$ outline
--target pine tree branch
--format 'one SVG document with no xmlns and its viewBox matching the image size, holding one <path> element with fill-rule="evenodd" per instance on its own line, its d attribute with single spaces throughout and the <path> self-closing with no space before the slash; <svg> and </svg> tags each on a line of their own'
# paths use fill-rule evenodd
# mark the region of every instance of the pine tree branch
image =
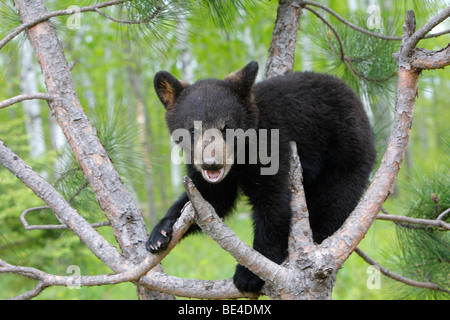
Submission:
<svg viewBox="0 0 450 320">
<path fill-rule="evenodd" d="M 367 30 L 357 26 L 354 24 L 348 21 L 342 17 L 337 13 L 331 9 L 326 6 L 319 3 L 314 2 L 310 1 L 302 1 L 302 5 L 308 5 L 320 8 L 334 16 L 336 18 L 344 24 L 353 29 L 364 34 L 375 37 L 380 39 L 392 41 L 399 41 L 403 38 L 400 37 L 388 36 L 381 35 Z"/>
<path fill-rule="evenodd" d="M 450 5 L 437 15 L 431 19 L 409 37 L 407 41 L 403 46 L 402 50 L 405 56 L 411 56 L 419 41 L 424 38 L 425 35 L 429 32 L 436 26 L 446 19 L 450 16 Z"/>
<path fill-rule="evenodd" d="M 59 10 L 51 12 L 47 12 L 46 14 L 41 15 L 34 19 L 22 24 L 12 31 L 1 40 L 0 41 L 0 50 L 10 41 L 13 39 L 23 31 L 51 18 L 60 16 L 71 15 L 76 12 L 72 9 L 68 9 L 64 10 Z M 80 12 L 95 12 L 96 10 L 110 6 L 121 4 L 131 0 L 115 0 L 109 1 L 99 3 L 95 5 L 90 6 L 80 7 Z"/>
<path fill-rule="evenodd" d="M 211 204 L 205 201 L 198 190 L 195 186 L 190 178 L 186 176 L 184 180 L 186 191 L 197 214 L 196 219 L 197 224 L 205 233 L 219 244 L 219 246 L 231 254 L 236 260 L 240 264 L 244 266 L 265 281 L 272 283 L 279 281 L 285 277 L 286 271 L 283 267 L 267 258 L 246 244 L 219 218 Z"/>
<path fill-rule="evenodd" d="M 268 283 L 263 288 L 263 294 L 284 299 L 297 299 L 303 295 L 295 291 L 302 286 L 293 282 L 297 280 L 304 281 L 307 276 L 318 280 L 319 286 L 327 282 L 328 277 L 333 284 L 333 270 L 327 266 L 327 255 L 321 256 L 313 242 L 311 229 L 309 225 L 308 212 L 302 184 L 302 176 L 301 167 L 296 148 L 295 143 L 291 143 L 291 170 L 290 174 L 292 198 L 291 205 L 293 211 L 292 224 L 289 242 L 289 259 L 283 265 L 279 265 L 266 258 L 242 242 L 222 221 L 216 214 L 214 208 L 204 200 L 189 178 L 185 177 L 185 186 L 192 203 L 187 205 L 186 209 L 195 207 L 197 213 L 196 222 L 202 229 L 206 233 L 224 249 L 230 253 L 240 264 L 245 266 Z M 141 278 L 139 283 L 152 290 L 156 290 L 164 293 L 193 298 L 208 299 L 225 299 L 247 297 L 256 298 L 257 294 L 249 296 L 240 292 L 234 287 L 232 279 L 210 281 L 178 278 L 161 273 L 152 269 L 145 277 Z M 325 298 L 322 292 L 319 298 Z M 310 299 L 315 294 L 307 295 Z"/>
<path fill-rule="evenodd" d="M 220 280 L 211 280 L 185 279 L 168 275 L 157 271 L 151 270 L 147 275 L 141 278 L 139 283 L 152 290 L 159 291 L 163 293 L 183 297 L 199 299 L 228 299 L 251 298 L 258 298 L 253 295 L 247 295 L 239 291 L 235 286 L 232 278 Z"/>
<path fill-rule="evenodd" d="M 63 220 L 97 256 L 103 262 L 117 272 L 123 272 L 145 260 L 149 254 L 145 247 L 145 242 L 148 236 L 145 223 L 142 214 L 120 178 L 99 138 L 95 129 L 88 120 L 75 89 L 69 67 L 61 44 L 54 29 L 49 21 L 44 21 L 50 17 L 42 0 L 15 0 L 22 23 L 27 26 L 34 25 L 26 31 L 35 52 L 43 74 L 46 87 L 48 92 L 59 92 L 58 98 L 48 103 L 50 107 L 76 157 L 77 161 L 96 196 L 99 204 L 113 227 L 115 237 L 127 259 L 125 259 L 118 253 L 116 248 L 107 243 L 44 179 L 43 184 L 48 189 L 52 188 L 57 195 L 59 202 L 50 204 L 46 194 L 40 195 L 55 213 L 64 214 L 70 213 L 81 223 Z M 171 298 L 166 296 L 147 291 L 142 288 L 137 287 L 141 298 Z M 124 1 L 112 1 L 99 4 L 96 7 L 122 3 Z M 100 237 L 99 241 L 92 243 L 93 237 Z M 36 17 L 40 18 L 41 23 L 36 22 Z M 110 250 L 110 254 L 105 254 L 104 250 Z M 79 232 L 82 227 L 86 233 Z M 61 14 L 73 13 L 65 11 Z M 96 6 L 91 6 L 93 11 Z"/>
<path fill-rule="evenodd" d="M 326 6 L 316 2 L 308 1 L 301 1 L 302 6 L 308 6 L 308 5 L 317 7 L 324 10 L 332 15 L 344 24 L 353 29 L 361 33 L 377 38 L 390 41 L 401 41 L 403 37 L 387 36 L 378 34 L 362 28 L 348 21 L 331 9 Z M 434 34 L 426 35 L 432 28 L 419 39 L 426 39 L 440 36 L 446 34 L 450 33 L 450 29 Z"/>
<path fill-rule="evenodd" d="M 26 219 L 26 215 L 31 212 L 34 211 L 39 210 L 52 209 L 48 206 L 39 206 L 41 207 L 36 207 L 27 209 L 23 211 L 20 217 L 20 219 L 23 225 L 25 230 L 43 230 L 64 229 L 68 229 L 68 227 L 64 224 L 54 225 L 29 225 Z M 110 225 L 109 221 L 105 221 L 103 222 L 93 223 L 92 222 L 91 227 L 96 228 L 106 226 L 110 226 Z"/>
<path fill-rule="evenodd" d="M 42 291 L 46 289 L 47 287 L 42 281 L 38 281 L 38 282 L 34 288 L 18 296 L 12 298 L 9 300 L 28 300 L 33 298 L 39 295 Z"/>
<path fill-rule="evenodd" d="M 332 46 L 330 44 L 330 47 L 336 55 L 338 55 L 341 61 L 345 62 L 345 55 L 342 40 L 337 31 L 330 22 L 323 17 L 320 13 L 313 9 L 307 6 L 303 8 L 309 11 L 319 18 L 333 33 L 338 43 L 339 49 L 339 54 L 337 54 Z"/>
<path fill-rule="evenodd" d="M 447 209 L 440 214 L 439 215 L 436 220 L 438 221 L 442 221 L 442 219 L 444 219 L 447 214 L 450 213 L 450 208 Z"/>
<path fill-rule="evenodd" d="M 400 216 L 387 214 L 378 214 L 376 218 L 376 219 L 381 220 L 392 221 L 396 223 L 404 223 L 421 225 L 442 228 L 446 230 L 450 230 L 450 224 L 445 222 L 441 220 L 435 220 L 425 219 L 413 218 L 404 216 Z"/>
<path fill-rule="evenodd" d="M 436 284 L 428 282 L 422 282 L 410 279 L 397 274 L 392 272 L 375 261 L 359 248 L 357 247 L 355 251 L 361 258 L 369 264 L 378 268 L 382 274 L 392 279 L 403 283 L 407 285 L 422 288 L 433 290 L 444 291 L 442 292 L 450 293 L 450 291 L 440 287 Z"/>
<path fill-rule="evenodd" d="M 431 64 L 438 68 L 443 67 L 449 64 L 448 52 L 445 48 L 437 52 L 431 52 L 427 50 L 416 48 L 417 43 L 433 28 L 444 20 L 450 16 L 450 6 L 449 6 L 430 20 L 418 30 L 415 32 L 415 13 L 411 10 L 407 11 L 405 22 L 403 26 L 403 36 L 401 48 L 398 52 L 393 55 L 397 61 L 399 66 L 409 69 L 413 68 L 414 60 L 418 60 L 418 68 L 415 70 L 420 72 L 423 69 L 427 69 L 431 61 L 436 62 Z M 426 68 L 420 68 L 420 60 L 426 63 L 422 66 Z"/>
<path fill-rule="evenodd" d="M 14 299 L 30 299 L 38 295 L 46 288 L 53 286 L 75 286 L 79 287 L 86 286 L 98 286 L 116 284 L 125 282 L 136 281 L 147 273 L 151 269 L 156 266 L 159 262 L 154 256 L 148 256 L 145 260 L 135 267 L 120 273 L 114 274 L 107 274 L 91 276 L 62 276 L 49 274 L 41 270 L 35 268 L 18 266 L 11 265 L 0 259 L 0 273 L 11 273 L 23 276 L 31 279 L 38 280 L 37 286 L 30 292 L 28 292 L 17 297 Z"/>
<path fill-rule="evenodd" d="M 450 44 L 444 48 L 437 51 L 433 51 L 426 49 L 421 48 L 417 48 L 414 52 L 411 63 L 411 67 L 418 70 L 426 70 L 443 68 L 450 65 Z"/>
<path fill-rule="evenodd" d="M 113 225 L 120 244 L 125 253 L 130 259 L 126 260 L 115 250 L 110 257 L 118 258 L 114 265 L 120 273 L 113 276 L 132 272 L 133 266 L 149 268 L 156 261 L 167 254 L 169 250 L 156 257 L 148 256 L 142 261 L 142 252 L 134 250 L 133 246 L 139 247 L 143 232 L 136 236 L 128 225 L 141 228 L 139 214 L 127 194 L 120 193 L 120 198 L 115 192 L 123 187 L 119 181 L 110 178 L 109 173 L 116 175 L 103 149 L 98 145 L 98 140 L 87 119 L 76 96 L 64 56 L 52 56 L 52 60 L 45 59 L 52 53 L 62 54 L 58 44 L 48 46 L 38 36 L 44 34 L 50 38 L 54 36 L 49 30 L 49 22 L 35 26 L 44 19 L 34 24 L 28 32 L 37 53 L 46 79 L 46 85 L 56 92 L 63 92 L 65 96 L 60 99 L 50 101 L 50 105 L 65 132 L 72 147 L 102 206 Z M 333 266 L 336 271 L 360 241 L 375 218 L 379 207 L 386 198 L 400 166 L 408 140 L 417 84 L 418 72 L 404 69 L 400 65 L 398 97 L 396 112 L 396 123 L 392 131 L 390 144 L 372 185 L 343 228 L 319 247 L 315 247 L 311 242 L 311 232 L 304 223 L 308 218 L 306 204 L 300 195 L 298 199 L 299 204 L 294 216 L 298 221 L 299 230 L 306 231 L 304 242 L 317 255 L 329 256 L 330 251 L 338 263 Z M 225 249 L 232 253 L 239 262 L 268 282 L 287 281 L 287 268 L 277 265 L 242 243 L 232 231 L 226 229 L 222 221 L 203 200 L 191 182 L 187 182 L 191 200 L 198 212 L 197 219 L 198 224 Z M 26 167 L 10 169 L 14 173 L 49 204 L 59 219 L 63 220 L 82 239 L 79 228 L 86 228 L 89 237 L 94 233 L 92 227 L 63 199 L 56 204 L 46 198 L 62 197 L 47 186 L 45 180 L 37 186 L 27 178 L 30 173 Z M 153 270 L 146 276 L 127 280 L 150 287 L 146 279 L 156 275 L 157 271 Z M 221 282 L 202 282 L 203 290 L 222 284 L 231 289 L 230 278 Z M 39 280 L 37 287 L 21 296 L 32 296 L 44 289 L 49 282 Z M 9 151 L 0 140 L 0 162 L 18 161 L 17 156 L 6 160 L 3 150 Z M 28 9 L 22 4 L 20 11 L 23 20 L 32 22 L 32 16 L 29 11 L 25 16 L 21 10 Z M 61 87 L 50 78 L 53 73 L 69 87 Z M 15 269 L 24 274 L 37 276 L 36 271 L 28 269 Z M 56 60 L 60 69 L 53 69 L 50 63 Z M 12 271 L 15 266 L 5 265 L 5 269 Z M 121 201 L 132 205 L 124 207 L 120 206 Z M 301 195 L 301 189 L 294 186 L 294 190 Z M 410 33 L 402 38 L 406 41 L 411 37 Z M 103 171 L 105 166 L 112 170 L 107 172 Z M 5 38 L 0 41 L 0 49 L 7 41 L 2 45 Z M 124 1 L 109 1 L 117 4 Z M 36 5 L 39 1 L 29 1 Z M 80 133 L 80 128 L 84 129 L 85 133 Z M 99 248 L 95 248 L 99 253 L 103 254 Z M 171 276 L 159 275 L 167 279 Z M 324 264 L 327 271 L 331 268 Z M 305 247 L 298 245 L 298 250 Z M 190 286 L 185 281 L 183 286 Z M 54 50 L 45 52 L 46 48 Z M 100 238 L 102 247 L 104 239 Z M 236 294 L 235 287 L 232 292 Z M 83 278 L 89 283 L 88 278 Z"/>
<path fill-rule="evenodd" d="M 124 24 L 146 24 L 155 19 L 162 10 L 164 8 L 160 5 L 159 5 L 155 7 L 155 12 L 149 17 L 145 19 L 139 20 L 126 20 L 114 18 L 106 14 L 102 11 L 97 8 L 96 7 L 94 11 L 106 18 L 117 23 Z"/>
<path fill-rule="evenodd" d="M 147 237 L 147 232 L 142 214 L 120 178 L 99 138 L 95 129 L 88 120 L 75 89 L 67 61 L 61 44 L 53 27 L 47 20 L 27 30 L 27 32 L 41 68 L 48 92 L 59 92 L 58 98 L 48 103 L 64 134 L 86 178 L 91 186 L 102 209 L 113 227 L 115 236 L 125 255 L 130 258 L 130 262 L 138 263 L 144 259 L 148 254 L 145 248 L 145 241 Z M 35 21 L 36 17 L 48 16 L 45 6 L 41 0 L 26 1 L 22 0 L 15 0 L 22 21 L 26 24 Z M 109 1 L 90 7 L 93 11 L 95 7 L 122 3 L 118 1 Z"/>
<path fill-rule="evenodd" d="M 186 190 L 191 200 L 186 206 L 184 210 L 192 210 L 197 212 L 196 221 L 203 231 L 219 244 L 222 248 L 228 251 L 240 263 L 262 278 L 270 283 L 282 283 L 289 280 L 288 274 L 293 271 L 275 263 L 258 253 L 240 240 L 229 227 L 225 225 L 215 212 L 214 208 L 204 200 L 190 179 L 185 177 L 184 181 Z M 184 279 L 167 275 L 152 269 L 146 276 L 140 279 L 139 284 L 144 285 L 149 289 L 172 295 L 201 299 L 224 299 L 249 298 L 257 298 L 257 295 L 239 292 L 233 284 L 233 279 L 218 280 L 212 281 L 192 279 Z M 293 198 L 291 202 L 293 213 L 289 250 L 289 261 L 288 265 L 295 266 L 299 260 L 304 261 L 311 259 L 315 249 L 312 239 L 312 232 L 309 226 L 308 215 L 302 182 L 302 171 L 295 144 L 291 142 L 291 190 Z M 275 293 L 267 286 L 263 286 L 263 293 L 269 295 Z"/>
<path fill-rule="evenodd" d="M 165 251 L 155 255 L 150 255 L 137 265 L 133 267 L 127 267 L 124 263 L 117 269 L 124 270 L 118 273 L 90 276 L 62 276 L 52 275 L 38 269 L 34 268 L 11 265 L 0 259 L 0 273 L 12 273 L 27 277 L 31 279 L 39 280 L 35 288 L 23 294 L 13 298 L 19 300 L 30 299 L 35 297 L 48 287 L 55 286 L 73 286 L 74 284 L 78 286 L 97 286 L 115 284 L 125 282 L 132 282 L 145 284 L 145 280 L 140 278 L 145 276 L 150 270 L 157 273 L 155 266 L 160 263 L 163 258 L 166 257 L 181 239 L 184 234 L 194 222 L 194 211 L 192 207 L 185 207 L 180 217 L 175 224 L 173 228 L 172 238 Z M 117 263 L 123 263 L 121 260 Z M 155 287 L 161 291 L 165 291 Z"/>
<path fill-rule="evenodd" d="M 291 228 L 288 248 L 289 256 L 288 260 L 290 265 L 295 265 L 295 262 L 301 259 L 312 259 L 312 256 L 317 249 L 313 241 L 312 232 L 309 220 L 309 214 L 306 201 L 303 183 L 302 169 L 295 142 L 291 142 L 290 168 L 291 192 L 292 197 L 291 202 L 291 209 L 293 215 L 291 219 Z"/>
<path fill-rule="evenodd" d="M 413 117 L 415 99 L 417 92 L 417 85 L 420 72 L 406 68 L 399 62 L 399 73 L 397 89 L 397 97 L 394 120 L 388 145 L 380 165 L 369 187 L 360 202 L 340 229 L 327 239 L 320 245 L 321 250 L 324 254 L 328 251 L 333 255 L 335 262 L 335 271 L 341 266 L 363 238 L 371 225 L 376 218 L 381 206 L 385 201 L 390 193 L 396 178 L 405 154 L 408 145 Z M 414 17 L 409 11 L 405 19 L 403 37 L 402 43 L 406 43 L 413 33 Z M 409 61 L 406 53 L 401 50 L 397 55 L 398 61 Z"/>
<path fill-rule="evenodd" d="M 36 280 L 40 281 L 39 287 L 62 286 L 72 286 L 75 284 L 78 286 L 96 286 L 114 284 L 136 280 L 149 271 L 147 269 L 148 261 L 146 260 L 136 267 L 124 272 L 116 274 L 107 274 L 91 276 L 62 276 L 49 274 L 41 270 L 35 268 L 18 266 L 11 265 L 0 259 L 0 273 L 12 273 Z"/>
<path fill-rule="evenodd" d="M 311 268 L 313 256 L 317 251 L 312 239 L 312 232 L 309 224 L 308 215 L 302 182 L 302 171 L 295 143 L 291 142 L 291 170 L 290 174 L 292 198 L 291 205 L 293 211 L 292 224 L 289 242 L 289 263 L 291 269 L 279 265 L 269 260 L 241 241 L 222 221 L 216 214 L 214 208 L 202 198 L 190 179 L 185 177 L 185 186 L 193 204 L 189 204 L 184 208 L 193 210 L 194 204 L 197 214 L 196 222 L 202 229 L 224 249 L 231 253 L 239 263 L 247 267 L 253 272 L 270 283 L 283 287 L 283 282 L 289 281 L 291 275 L 295 273 L 295 267 L 300 262 L 305 262 Z M 184 279 L 164 274 L 152 269 L 146 276 L 140 279 L 140 283 L 150 289 L 173 295 L 201 299 L 222 299 L 257 298 L 258 295 L 250 295 L 246 293 L 239 292 L 233 284 L 233 279 L 218 280 L 212 281 L 192 279 Z M 272 287 L 265 285 L 262 293 L 271 296 L 280 296 L 280 292 L 274 292 Z"/>
<path fill-rule="evenodd" d="M 97 257 L 111 267 L 116 267 L 126 265 L 124 260 L 115 247 L 110 245 L 99 233 L 95 231 L 87 221 L 82 217 L 78 213 L 46 180 L 39 175 L 12 151 L 0 140 L 0 163 L 18 178 L 51 208 L 60 221 L 63 221 L 66 226 L 86 244 Z"/>
<path fill-rule="evenodd" d="M 233 279 L 217 280 L 211 280 L 185 279 L 168 275 L 153 268 L 147 274 L 139 279 L 138 284 L 152 290 L 166 294 L 199 299 L 226 299 L 249 298 L 256 298 L 256 295 L 247 295 L 238 291 L 233 283 Z M 173 227 L 172 239 L 167 250 L 159 254 L 166 256 L 179 240 L 184 233 L 195 220 L 195 211 L 191 202 L 188 202 L 183 209 L 182 214 Z"/>
<path fill-rule="evenodd" d="M 5 100 L 1 102 L 0 103 L 0 109 L 5 108 L 12 105 L 26 100 L 30 100 L 39 99 L 49 101 L 53 101 L 55 97 L 51 94 L 47 93 L 33 93 L 29 94 L 22 94 Z"/>
<path fill-rule="evenodd" d="M 383 82 L 389 79 L 397 73 L 394 72 L 386 78 L 382 79 L 376 79 L 368 77 L 363 74 L 353 66 L 352 62 L 352 58 L 347 57 L 345 54 L 342 40 L 337 30 L 333 27 L 329 21 L 325 19 L 322 15 L 315 10 L 305 5 L 304 9 L 308 10 L 319 18 L 322 22 L 326 24 L 328 28 L 332 31 L 338 43 L 339 48 L 339 52 L 338 54 L 332 45 L 330 40 L 328 41 L 330 47 L 335 55 L 338 56 L 341 61 L 347 66 L 350 71 L 358 77 L 366 81 L 371 82 Z"/>
<path fill-rule="evenodd" d="M 279 0 L 279 3 L 277 11 L 277 16 L 273 32 L 266 65 L 264 77 L 266 79 L 274 76 L 284 74 L 293 70 L 296 42 L 301 14 L 301 8 L 300 6 L 301 0 Z"/>
</svg>

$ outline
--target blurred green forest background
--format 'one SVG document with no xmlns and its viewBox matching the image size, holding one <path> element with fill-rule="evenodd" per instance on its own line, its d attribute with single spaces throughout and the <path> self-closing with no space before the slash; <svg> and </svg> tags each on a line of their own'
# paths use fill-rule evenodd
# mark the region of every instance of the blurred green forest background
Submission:
<svg viewBox="0 0 450 320">
<path fill-rule="evenodd" d="M 155 218 L 161 218 L 182 190 L 181 178 L 185 169 L 170 163 L 171 143 L 164 119 L 164 110 L 153 89 L 153 75 L 164 68 L 185 81 L 209 77 L 222 78 L 253 60 L 259 61 L 261 81 L 276 15 L 278 1 L 268 1 L 244 1 L 245 7 L 238 9 L 221 21 L 204 9 L 176 21 L 169 18 L 166 22 L 149 28 L 119 24 L 92 12 L 81 14 L 79 21 L 72 16 L 51 19 L 62 41 L 67 59 L 73 66 L 72 74 L 78 94 L 89 117 L 96 127 L 115 165 L 140 204 L 150 230 Z M 379 158 L 384 153 L 394 110 L 396 83 L 396 64 L 391 55 L 399 49 L 400 41 L 384 41 L 354 32 L 329 15 L 322 13 L 341 35 L 346 56 L 350 57 L 357 72 L 351 71 L 339 58 L 337 42 L 325 24 L 305 9 L 301 19 L 295 59 L 295 71 L 310 70 L 337 75 L 351 85 L 361 96 L 376 133 Z M 424 71 L 419 81 L 419 95 L 416 101 L 414 124 L 409 149 L 393 193 L 384 206 L 391 214 L 404 215 L 418 202 L 437 201 L 441 208 L 449 207 L 449 112 L 450 72 L 443 70 Z M 110 272 L 70 231 L 54 230 L 24 231 L 18 216 L 26 209 L 44 204 L 5 168 L 0 167 L 0 258 L 12 264 L 36 267 L 53 274 L 68 275 L 67 268 L 76 264 L 84 276 Z M 63 143 L 55 142 L 56 132 L 47 103 L 38 101 L 40 113 L 34 116 L 40 119 L 42 132 L 29 132 L 30 118 L 19 103 L 0 112 L 0 139 L 36 170 L 58 186 L 70 198 L 79 188 L 82 179 Z M 339 1 L 329 0 L 320 2 L 355 24 L 374 32 L 400 36 L 406 8 L 415 10 L 419 27 L 448 5 L 448 1 Z M 235 260 L 207 236 L 199 235 L 184 239 L 162 263 L 165 273 L 185 278 L 218 279 L 233 277 Z M 354 253 L 339 272 L 333 299 L 449 298 L 445 296 L 423 295 L 419 289 L 411 295 L 411 290 L 383 276 L 379 282 L 370 266 Z M 397 229 L 392 222 L 376 221 L 359 247 L 378 262 L 394 271 L 402 273 L 402 261 L 405 257 Z M 26 42 L 23 34 L 0 51 L 0 101 L 21 93 L 22 57 Z M 74 289 L 55 287 L 45 290 L 37 299 L 137 299 L 135 286 L 128 284 Z M 249 208 L 243 198 L 233 217 L 227 222 L 244 241 L 251 244 L 252 237 Z M 0 274 L 0 298 L 10 298 L 32 288 L 35 282 L 19 276 Z M 78 209 L 90 222 L 104 221 L 103 215 L 85 186 L 75 201 Z M 17 23 L 17 19 L 3 0 L 0 37 L 5 36 Z M 419 45 L 435 51 L 444 47 L 450 42 L 448 35 L 421 41 Z M 56 219 L 47 210 L 30 214 L 29 222 L 36 224 L 54 223 Z M 46 92 L 39 66 L 34 60 L 31 71 L 37 79 L 38 92 Z M 66 9 L 75 1 L 45 1 L 49 10 Z M 40 138 L 44 150 L 36 156 L 29 137 Z M 115 243 L 113 233 L 107 226 L 98 229 L 111 243 Z M 448 251 L 445 255 L 444 280 L 448 284 Z M 124 13 L 115 8 L 104 11 L 115 18 Z M 450 29 L 450 21 L 445 21 L 435 32 Z M 78 6 L 89 5 L 95 1 L 77 1 Z M 373 8 L 380 10 L 379 18 Z"/>
</svg>

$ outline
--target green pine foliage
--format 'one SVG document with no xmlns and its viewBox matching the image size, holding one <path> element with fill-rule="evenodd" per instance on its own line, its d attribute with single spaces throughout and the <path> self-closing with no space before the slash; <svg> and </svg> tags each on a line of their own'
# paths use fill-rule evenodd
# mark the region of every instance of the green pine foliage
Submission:
<svg viewBox="0 0 450 320">
<path fill-rule="evenodd" d="M 450 293 L 450 236 L 449 232 L 437 227 L 420 226 L 400 223 L 397 226 L 397 233 L 399 257 L 394 268 L 400 269 L 399 273 L 407 277 L 418 281 L 435 283 L 448 292 L 422 289 L 403 285 L 397 292 L 400 298 L 441 299 L 450 299 Z M 440 216 L 440 220 L 450 223 L 450 213 L 441 216 L 444 212 L 450 208 L 450 163 L 446 161 L 440 165 L 428 175 L 419 174 L 411 180 L 405 188 L 408 192 L 408 196 L 404 201 L 404 206 L 407 210 L 407 216 L 414 218 L 435 220 Z M 450 156 L 450 145 L 448 139 L 445 143 L 447 151 L 447 161 Z"/>
<path fill-rule="evenodd" d="M 448 232 L 438 230 L 431 228 L 415 228 L 400 226 L 397 229 L 397 233 L 400 252 L 397 263 L 394 268 L 399 270 L 399 273 L 405 277 L 418 281 L 436 284 L 445 291 L 427 289 L 404 285 L 398 287 L 394 296 L 401 299 L 449 299 L 450 284 L 449 280 L 450 268 L 450 238 Z"/>
<path fill-rule="evenodd" d="M 247 15 L 251 15 L 254 11 L 257 5 L 261 5 L 265 2 L 261 0 L 239 0 L 233 1 L 211 0 L 201 0 L 202 5 L 207 8 L 208 12 L 208 16 L 210 16 L 214 24 L 222 28 L 233 28 L 235 22 L 237 17 L 242 17 Z"/>
<path fill-rule="evenodd" d="M 0 34 L 6 34 L 19 25 L 21 21 L 14 8 L 11 2 L 5 0 L 1 0 L 3 1 L 0 1 L 0 13 L 2 20 L 2 22 L 0 26 Z"/>
<path fill-rule="evenodd" d="M 123 121 L 126 115 L 123 107 L 118 107 L 119 112 L 104 114 L 95 114 L 95 111 L 91 111 L 90 117 L 92 124 L 96 129 L 100 140 L 119 174 L 131 193 L 135 193 L 134 188 L 139 186 L 140 177 L 145 173 L 145 167 L 143 163 L 143 155 L 138 141 L 136 124 L 131 122 Z M 54 183 L 56 188 L 71 204 L 77 210 L 90 220 L 97 219 L 104 215 L 97 202 L 96 197 L 77 162 L 70 147 L 67 145 L 60 155 L 60 166 L 62 163 L 62 168 L 60 168 Z"/>
<path fill-rule="evenodd" d="M 310 38 L 323 53 L 315 63 L 329 73 L 333 73 L 344 79 L 354 88 L 359 91 L 362 85 L 368 86 L 369 90 L 372 94 L 382 94 L 387 90 L 393 90 L 391 80 L 395 79 L 396 71 L 396 63 L 391 54 L 398 48 L 398 42 L 379 39 L 354 30 L 343 24 L 333 17 L 331 17 L 330 22 L 337 32 L 339 36 L 342 47 L 339 45 L 339 41 L 332 31 L 324 23 L 317 23 L 313 25 L 305 30 Z M 359 21 L 358 25 L 364 26 L 365 21 L 361 14 L 354 14 L 350 20 L 353 21 Z"/>
</svg>

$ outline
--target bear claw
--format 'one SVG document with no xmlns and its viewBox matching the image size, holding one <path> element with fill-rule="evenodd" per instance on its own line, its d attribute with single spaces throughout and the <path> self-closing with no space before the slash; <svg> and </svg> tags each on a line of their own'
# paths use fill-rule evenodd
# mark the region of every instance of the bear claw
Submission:
<svg viewBox="0 0 450 320">
<path fill-rule="evenodd" d="M 156 253 L 165 250 L 170 242 L 171 238 L 173 222 L 165 220 L 167 221 L 162 221 L 155 227 L 151 233 L 146 245 L 146 249 L 152 253 Z"/>
</svg>

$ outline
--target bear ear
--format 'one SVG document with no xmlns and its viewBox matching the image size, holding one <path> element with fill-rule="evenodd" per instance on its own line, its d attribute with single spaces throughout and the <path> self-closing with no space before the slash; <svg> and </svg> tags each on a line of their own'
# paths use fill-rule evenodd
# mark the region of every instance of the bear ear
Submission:
<svg viewBox="0 0 450 320">
<path fill-rule="evenodd" d="M 166 71 L 159 71 L 154 78 L 154 87 L 157 94 L 160 100 L 163 104 L 166 110 L 171 108 L 185 87 L 189 86 L 189 83 L 176 79 L 173 75 Z"/>
<path fill-rule="evenodd" d="M 247 97 L 250 95 L 252 87 L 255 81 L 258 71 L 259 67 L 257 61 L 252 61 L 241 69 L 230 74 L 226 76 L 224 80 L 232 84 L 236 91 L 243 97 Z"/>
</svg>

